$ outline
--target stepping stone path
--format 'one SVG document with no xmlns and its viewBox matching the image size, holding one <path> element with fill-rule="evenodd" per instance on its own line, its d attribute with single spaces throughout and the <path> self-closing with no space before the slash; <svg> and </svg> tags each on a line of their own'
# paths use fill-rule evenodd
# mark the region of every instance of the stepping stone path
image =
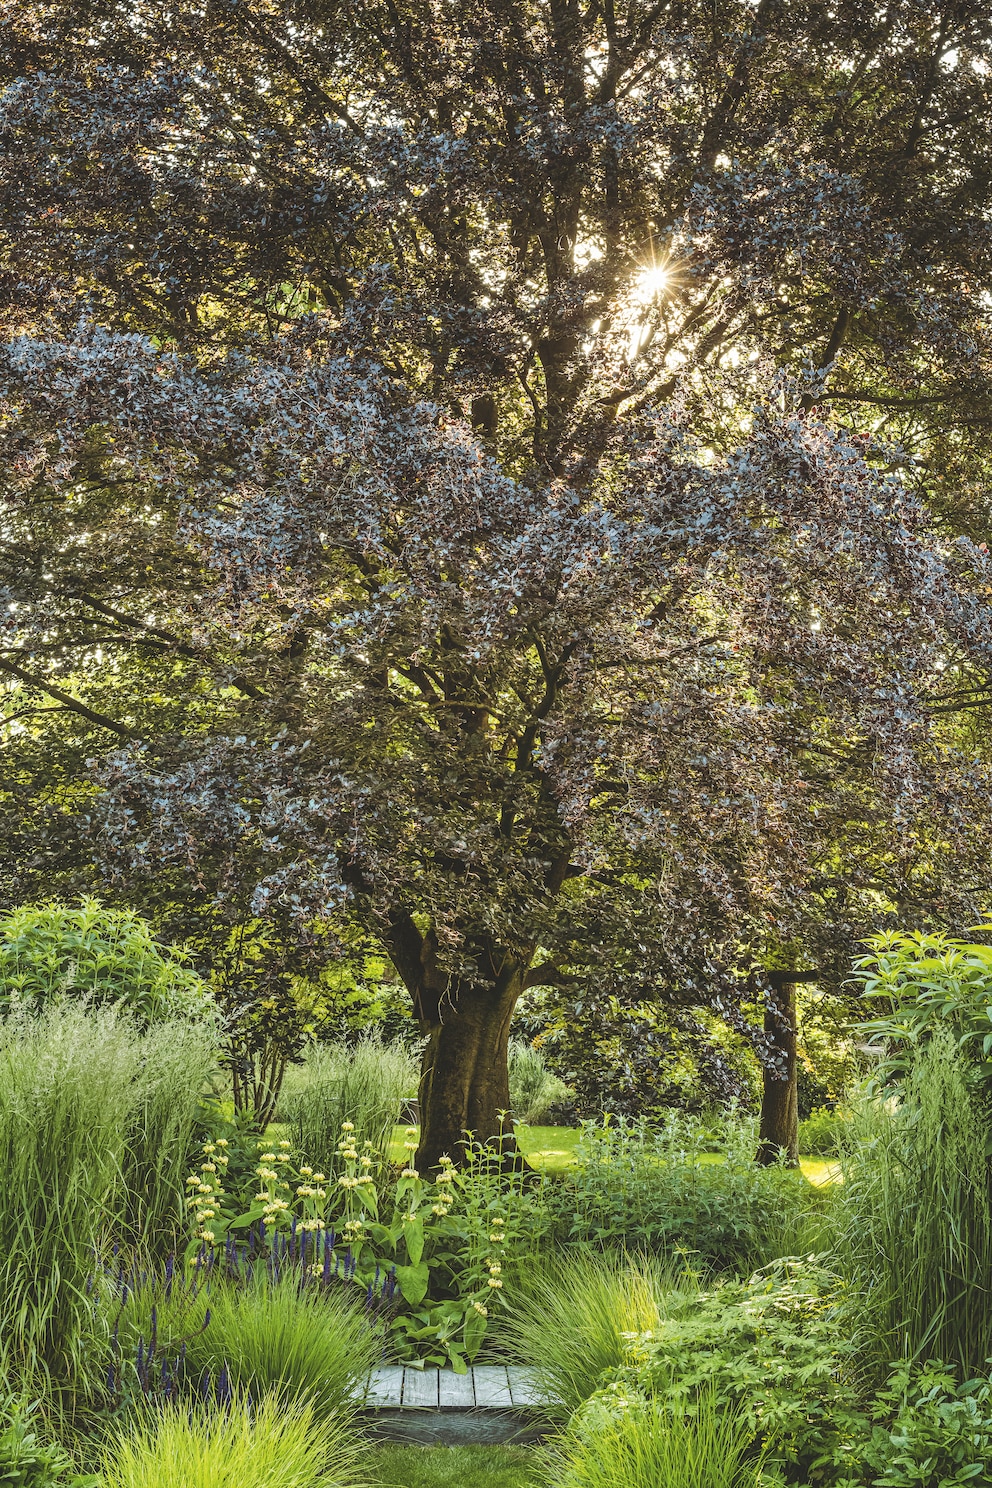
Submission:
<svg viewBox="0 0 992 1488">
<path fill-rule="evenodd" d="M 461 1376 L 450 1370 L 424 1370 L 399 1365 L 381 1367 L 370 1374 L 363 1400 L 377 1436 L 412 1442 L 454 1444 L 531 1439 L 540 1431 L 534 1420 L 543 1403 L 529 1371 L 522 1366 L 476 1365 Z"/>
</svg>

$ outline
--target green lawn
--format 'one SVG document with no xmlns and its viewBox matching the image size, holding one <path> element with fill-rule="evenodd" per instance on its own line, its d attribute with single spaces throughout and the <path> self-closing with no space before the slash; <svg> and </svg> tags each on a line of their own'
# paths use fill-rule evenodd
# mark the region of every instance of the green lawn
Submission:
<svg viewBox="0 0 992 1488">
<path fill-rule="evenodd" d="M 517 1128 L 518 1144 L 531 1166 L 538 1170 L 560 1173 L 575 1163 L 580 1132 L 577 1128 L 534 1126 L 521 1126 Z M 800 1157 L 800 1165 L 804 1175 L 813 1186 L 823 1186 L 840 1180 L 840 1168 L 836 1162 L 814 1157 Z M 405 1127 L 396 1126 L 389 1154 L 394 1162 L 401 1162 L 404 1156 Z M 720 1154 L 705 1154 L 700 1162 L 720 1163 L 723 1159 Z"/>
<path fill-rule="evenodd" d="M 518 1144 L 533 1168 L 560 1171 L 575 1163 L 575 1152 L 580 1134 L 579 1129 L 565 1127 L 519 1126 L 516 1133 Z M 396 1125 L 390 1149 L 391 1161 L 398 1163 L 405 1158 L 404 1145 L 407 1128 Z"/>
<path fill-rule="evenodd" d="M 537 1453 L 531 1449 L 509 1446 L 422 1447 L 413 1446 L 386 1446 L 375 1451 L 375 1466 L 382 1488 L 536 1488 L 541 1481 L 537 1473 Z"/>
</svg>

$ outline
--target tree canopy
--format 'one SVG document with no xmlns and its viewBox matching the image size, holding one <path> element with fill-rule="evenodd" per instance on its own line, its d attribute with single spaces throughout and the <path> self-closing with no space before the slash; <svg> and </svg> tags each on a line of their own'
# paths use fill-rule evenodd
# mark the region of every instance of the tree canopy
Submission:
<svg viewBox="0 0 992 1488">
<path fill-rule="evenodd" d="M 428 1033 L 421 1161 L 430 1165 L 468 1129 L 488 1135 L 506 1098 L 505 1045 L 513 1005 L 528 984 L 572 986 L 581 1016 L 611 995 L 709 1006 L 776 1057 L 741 1001 L 761 1002 L 764 971 L 814 964 L 829 981 L 855 939 L 893 907 L 908 921 L 971 915 L 988 884 L 987 770 L 971 719 L 988 698 L 992 636 L 983 432 L 988 415 L 989 16 L 978 5 L 388 4 L 49 7 L 16 14 L 1 114 L 0 241 L 8 339 L 0 355 L 4 511 L 0 547 L 12 728 L 4 754 L 12 788 L 56 762 L 47 813 L 87 825 L 86 849 L 131 890 L 166 880 L 225 918 L 287 916 L 327 934 L 355 918 L 385 946 Z"/>
</svg>

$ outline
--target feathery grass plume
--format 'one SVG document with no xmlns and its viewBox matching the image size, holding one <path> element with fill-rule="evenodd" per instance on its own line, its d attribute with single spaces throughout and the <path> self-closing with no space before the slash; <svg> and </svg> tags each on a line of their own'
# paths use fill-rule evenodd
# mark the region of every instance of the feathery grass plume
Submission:
<svg viewBox="0 0 992 1488">
<path fill-rule="evenodd" d="M 617 1396 L 615 1408 L 603 1407 L 552 1448 L 546 1468 L 546 1481 L 555 1488 L 665 1488 L 756 1488 L 761 1481 L 761 1463 L 754 1451 L 753 1435 L 742 1414 L 719 1404 L 714 1393 L 703 1391 L 690 1415 L 660 1399 L 623 1401 Z"/>
<path fill-rule="evenodd" d="M 370 1141 L 380 1161 L 385 1162 L 394 1125 L 398 1117 L 401 1100 L 417 1086 L 418 1060 L 404 1044 L 386 1042 L 376 1030 L 362 1035 L 354 1044 L 337 1043 L 311 1046 L 307 1059 L 308 1079 L 283 1102 L 295 1149 L 302 1161 L 331 1175 L 339 1169 L 341 1161 L 337 1153 L 343 1120 L 354 1123 L 356 1142 Z"/>
<path fill-rule="evenodd" d="M 283 1396 L 269 1395 L 252 1404 L 237 1396 L 226 1409 L 210 1408 L 194 1411 L 176 1405 L 144 1416 L 132 1433 L 119 1432 L 105 1448 L 102 1469 L 103 1488 L 229 1488 L 356 1488 L 367 1477 L 360 1471 L 364 1450 L 360 1438 L 345 1421 L 319 1416 L 311 1402 L 298 1399 L 289 1410 Z"/>
<path fill-rule="evenodd" d="M 150 1026 L 143 1041 L 144 1062 L 140 1099 L 129 1128 L 123 1162 L 123 1174 L 126 1203 L 124 1222 L 128 1239 L 163 1255 L 176 1246 L 178 1226 L 182 1218 L 185 1182 L 199 1134 L 197 1120 L 204 1086 L 217 1061 L 217 1032 L 212 1023 L 177 1019 Z"/>
<path fill-rule="evenodd" d="M 530 1125 L 539 1125 L 552 1106 L 569 1096 L 569 1087 L 548 1069 L 543 1054 L 526 1041 L 516 1039 L 511 1041 L 508 1054 L 508 1063 L 511 1111 L 515 1120 Z"/>
<path fill-rule="evenodd" d="M 516 1357 L 526 1359 L 548 1408 L 557 1413 L 571 1413 L 593 1394 L 602 1383 L 622 1365 L 628 1353 L 625 1336 L 655 1330 L 666 1313 L 666 1298 L 674 1291 L 696 1291 L 696 1280 L 686 1268 L 674 1264 L 666 1269 L 646 1258 L 578 1250 L 566 1255 L 550 1258 L 523 1282 L 503 1332 L 503 1338 Z"/>
<path fill-rule="evenodd" d="M 69 1003 L 49 1005 L 39 1016 L 16 1014 L 0 1024 L 0 1365 L 25 1374 L 38 1369 L 64 1385 L 76 1377 L 91 1310 L 87 1289 L 100 1243 L 121 1224 L 123 1203 L 121 1168 L 124 1146 L 142 1090 L 143 1040 L 130 1017 L 110 1007 L 94 1009 Z"/>
<path fill-rule="evenodd" d="M 857 1104 L 843 1161 L 845 1179 L 839 1194 L 841 1221 L 835 1245 L 836 1262 L 852 1283 L 867 1348 L 881 1371 L 895 1357 L 937 1358 L 960 1367 L 963 1379 L 984 1371 L 992 1350 L 992 1215 L 988 1153 L 989 1113 L 949 1032 L 938 1030 L 917 1053 L 897 1096 Z"/>
<path fill-rule="evenodd" d="M 348 1291 L 304 1283 L 292 1270 L 275 1277 L 261 1264 L 243 1285 L 217 1279 L 202 1304 L 209 1307 L 209 1323 L 200 1331 L 193 1331 L 186 1344 L 186 1365 L 193 1376 L 226 1367 L 233 1387 L 248 1390 L 253 1396 L 268 1392 L 290 1398 L 305 1395 L 318 1413 L 345 1416 L 353 1412 L 368 1372 L 381 1355 L 382 1343 L 365 1311 Z"/>
</svg>

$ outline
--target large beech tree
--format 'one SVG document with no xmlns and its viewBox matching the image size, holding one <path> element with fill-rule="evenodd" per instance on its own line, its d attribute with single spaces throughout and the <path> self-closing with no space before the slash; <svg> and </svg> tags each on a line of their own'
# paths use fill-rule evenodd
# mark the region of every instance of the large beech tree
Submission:
<svg viewBox="0 0 992 1488">
<path fill-rule="evenodd" d="M 489 1136 L 508 1101 L 504 1050 L 513 1005 L 528 984 L 573 984 L 583 1017 L 612 992 L 708 1005 L 745 1030 L 778 1075 L 774 1044 L 739 1009 L 763 996 L 763 972 L 822 970 L 888 905 L 910 918 L 966 907 L 987 883 L 986 779 L 947 721 L 988 698 L 991 577 L 982 539 L 989 365 L 989 18 L 980 5 L 530 3 L 337 5 L 15 5 L 0 129 L 4 312 L 2 577 L 13 709 L 58 708 L 92 733 L 91 843 L 128 880 L 168 873 L 223 907 L 233 858 L 268 861 L 252 892 L 258 913 L 275 900 L 309 924 L 355 916 L 385 944 L 427 1032 L 420 1162 L 429 1166 L 468 1129 Z M 46 720 L 23 713 L 32 750 Z"/>
</svg>

